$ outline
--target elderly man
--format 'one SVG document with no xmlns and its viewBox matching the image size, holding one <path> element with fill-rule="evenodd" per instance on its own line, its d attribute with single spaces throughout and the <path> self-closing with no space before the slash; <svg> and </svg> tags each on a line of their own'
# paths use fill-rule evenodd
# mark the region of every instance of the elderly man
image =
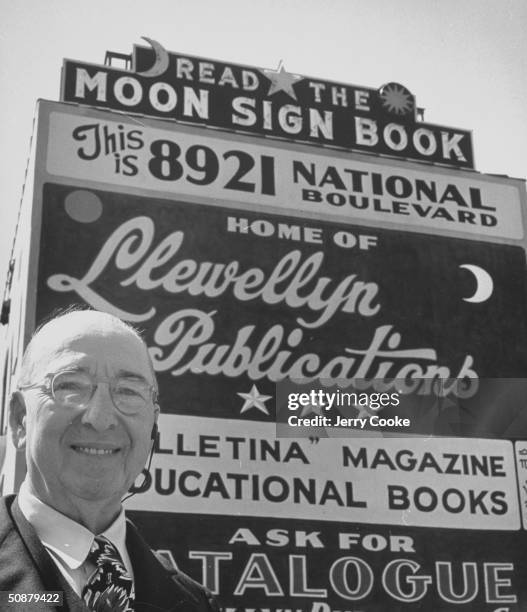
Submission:
<svg viewBox="0 0 527 612">
<path fill-rule="evenodd" d="M 12 396 L 10 423 L 14 444 L 26 455 L 27 475 L 16 498 L 9 496 L 0 501 L 0 591 L 23 594 L 56 591 L 64 592 L 64 605 L 60 611 L 137 612 L 204 612 L 218 609 L 209 592 L 180 572 L 168 572 L 124 516 L 121 500 L 146 463 L 155 437 L 159 411 L 155 375 L 145 344 L 135 330 L 111 315 L 94 311 L 75 311 L 62 315 L 43 326 L 32 339 L 24 355 L 18 389 Z M 21 611 L 26 609 L 26 604 L 18 604 Z"/>
</svg>

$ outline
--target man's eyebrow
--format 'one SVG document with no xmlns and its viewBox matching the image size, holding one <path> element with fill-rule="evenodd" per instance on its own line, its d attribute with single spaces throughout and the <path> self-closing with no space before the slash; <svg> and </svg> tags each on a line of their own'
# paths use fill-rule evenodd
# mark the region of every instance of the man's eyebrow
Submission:
<svg viewBox="0 0 527 612">
<path fill-rule="evenodd" d="M 74 365 L 65 365 L 64 367 L 57 369 L 52 372 L 49 372 L 47 375 L 59 373 L 64 372 L 89 372 L 89 368 L 85 367 L 86 366 Z"/>
<path fill-rule="evenodd" d="M 146 377 L 141 374 L 127 370 L 119 370 L 116 375 L 116 377 L 121 378 L 130 378 L 138 380 L 143 381 L 148 384 L 151 384 Z"/>
</svg>

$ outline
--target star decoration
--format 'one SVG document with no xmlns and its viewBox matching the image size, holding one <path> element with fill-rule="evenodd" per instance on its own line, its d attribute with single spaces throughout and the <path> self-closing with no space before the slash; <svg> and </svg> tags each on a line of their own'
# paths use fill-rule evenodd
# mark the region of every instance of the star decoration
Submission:
<svg viewBox="0 0 527 612">
<path fill-rule="evenodd" d="M 297 102 L 297 97 L 295 92 L 293 89 L 293 85 L 295 82 L 303 79 L 303 77 L 287 72 L 284 68 L 283 64 L 280 64 L 277 70 L 266 69 L 264 70 L 265 76 L 272 82 L 266 96 L 271 96 L 279 91 L 283 91 Z"/>
<path fill-rule="evenodd" d="M 356 409 L 358 413 L 355 418 L 368 418 L 373 415 L 368 411 L 366 406 L 363 405 L 353 404 L 353 407 Z"/>
<path fill-rule="evenodd" d="M 259 391 L 254 383 L 249 393 L 237 393 L 241 398 L 245 400 L 244 404 L 240 411 L 240 414 L 245 412 L 249 410 L 254 407 L 262 412 L 267 415 L 269 415 L 269 412 L 265 405 L 266 401 L 272 398 L 272 396 L 262 395 Z"/>
<path fill-rule="evenodd" d="M 325 412 L 320 405 L 315 403 L 316 404 L 309 404 L 303 407 L 302 411 L 300 416 L 303 417 L 308 414 L 314 414 L 323 416 Z"/>
</svg>

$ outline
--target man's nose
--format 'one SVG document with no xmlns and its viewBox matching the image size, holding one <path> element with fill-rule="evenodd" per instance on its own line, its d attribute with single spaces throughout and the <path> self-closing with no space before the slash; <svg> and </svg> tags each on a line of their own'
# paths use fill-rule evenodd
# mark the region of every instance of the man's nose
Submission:
<svg viewBox="0 0 527 612">
<path fill-rule="evenodd" d="M 118 421 L 116 417 L 116 409 L 111 396 L 109 385 L 105 383 L 98 383 L 94 391 L 94 394 L 84 410 L 81 422 L 86 425 L 91 425 L 97 431 L 104 431 L 117 425 Z"/>
</svg>

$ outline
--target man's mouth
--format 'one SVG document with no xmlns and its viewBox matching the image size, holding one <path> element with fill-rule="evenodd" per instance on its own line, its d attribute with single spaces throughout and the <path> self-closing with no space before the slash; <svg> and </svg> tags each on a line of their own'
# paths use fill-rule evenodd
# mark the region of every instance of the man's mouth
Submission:
<svg viewBox="0 0 527 612">
<path fill-rule="evenodd" d="M 99 448 L 91 446 L 77 445 L 71 445 L 71 448 L 77 452 L 84 454 L 91 455 L 96 455 L 100 456 L 116 454 L 121 448 Z"/>
</svg>

